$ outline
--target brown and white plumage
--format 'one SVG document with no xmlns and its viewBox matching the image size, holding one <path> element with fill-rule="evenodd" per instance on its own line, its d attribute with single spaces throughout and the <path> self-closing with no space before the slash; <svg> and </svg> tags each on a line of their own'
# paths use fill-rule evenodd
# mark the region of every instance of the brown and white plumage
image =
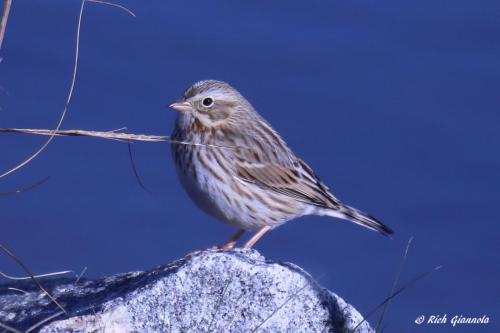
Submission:
<svg viewBox="0 0 500 333">
<path fill-rule="evenodd" d="M 172 136 L 172 140 L 194 143 L 192 144 L 172 144 L 173 157 L 180 180 L 189 195 L 204 211 L 223 222 L 236 226 L 241 230 L 226 244 L 226 248 L 232 248 L 245 229 L 259 231 L 244 247 L 250 247 L 268 230 L 292 219 L 305 215 L 325 215 L 349 220 L 353 222 L 386 235 L 393 234 L 390 229 L 374 218 L 339 201 L 320 180 L 306 163 L 296 156 L 282 139 L 239 92 L 226 83 L 212 80 L 198 82 L 186 90 L 181 100 L 170 106 L 180 112 Z"/>
</svg>

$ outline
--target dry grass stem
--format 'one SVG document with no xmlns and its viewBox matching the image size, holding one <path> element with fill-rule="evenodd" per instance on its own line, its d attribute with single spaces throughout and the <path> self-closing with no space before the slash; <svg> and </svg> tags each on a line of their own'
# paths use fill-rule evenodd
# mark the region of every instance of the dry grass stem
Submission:
<svg viewBox="0 0 500 333">
<path fill-rule="evenodd" d="M 296 291 L 289 297 L 278 307 L 266 318 L 257 326 L 251 331 L 252 333 L 257 331 L 270 319 L 284 307 L 290 301 L 295 297 L 299 295 L 308 285 L 306 281 L 303 286 Z"/>
<path fill-rule="evenodd" d="M 58 130 L 36 129 L 1 128 L 0 129 L 0 133 L 18 133 L 49 136 L 74 136 L 91 137 L 114 140 L 126 142 L 134 141 L 137 142 L 167 142 L 171 143 L 207 147 L 229 149 L 235 149 L 237 148 L 252 149 L 247 147 L 224 146 L 209 144 L 196 143 L 172 140 L 167 136 L 136 134 L 116 132 L 119 130 L 105 132 L 81 130 Z"/>
<path fill-rule="evenodd" d="M 63 122 L 67 112 L 69 104 L 72 98 L 75 84 L 76 82 L 76 77 L 78 66 L 79 51 L 80 37 L 80 32 L 81 24 L 85 2 L 87 0 L 82 0 L 79 14 L 77 23 L 76 42 L 74 61 L 73 71 L 72 78 L 68 94 L 66 100 L 65 106 L 57 124 L 56 130 L 59 130 Z M 54 139 L 55 135 L 50 135 L 49 139 L 34 153 L 28 158 L 11 169 L 7 171 L 0 175 L 0 179 L 18 170 L 29 163 L 34 159 L 42 152 L 43 152 L 53 139 Z"/>
<path fill-rule="evenodd" d="M 50 298 L 52 302 L 58 306 L 65 314 L 67 314 L 66 310 L 62 306 L 41 284 L 35 276 L 25 264 L 19 258 L 3 245 L 1 243 L 0 245 L 0 249 L 16 262 L 36 284 L 39 288 L 41 290 Z"/>
<path fill-rule="evenodd" d="M 78 17 L 77 23 L 75 47 L 74 62 L 72 77 L 64 108 L 58 122 L 55 130 L 49 136 L 47 140 L 38 150 L 25 160 L 9 170 L 0 175 L 0 179 L 18 170 L 28 164 L 44 151 L 56 136 L 55 134 L 61 127 L 67 113 L 70 102 L 71 102 L 75 86 L 78 69 L 79 58 L 80 38 L 81 25 L 85 4 L 87 1 L 95 3 L 107 5 L 118 8 L 135 17 L 135 14 L 127 8 L 121 5 L 110 2 L 97 0 L 82 0 Z M 11 0 L 7 0 L 9 3 Z"/>
<path fill-rule="evenodd" d="M 110 2 L 97 0 L 88 0 L 86 1 L 96 3 L 98 4 L 102 4 L 118 8 L 124 11 L 135 18 L 136 17 L 135 13 L 126 7 L 122 5 Z"/>
<path fill-rule="evenodd" d="M 61 272 L 56 272 L 43 274 L 39 275 L 33 275 L 34 278 L 41 278 L 57 276 L 71 273 L 75 273 L 72 271 L 59 271 Z M 0 276 L 10 280 L 17 280 L 15 281 L 27 280 L 32 279 L 32 276 L 21 277 L 17 277 L 9 275 L 0 271 Z"/>
<path fill-rule="evenodd" d="M 441 264 L 428 271 L 423 273 L 412 279 L 394 292 L 382 302 L 367 314 L 364 318 L 353 330 L 353 332 L 354 332 L 377 311 L 387 303 L 412 285 L 436 271 L 442 268 Z"/>
<path fill-rule="evenodd" d="M 234 278 L 234 274 L 233 273 L 229 279 L 228 277 L 228 279 L 223 287 L 219 298 L 215 307 L 215 309 L 208 327 L 206 331 L 206 333 L 210 333 L 211 331 L 212 326 L 215 320 L 219 310 L 221 306 L 229 286 Z"/>
<path fill-rule="evenodd" d="M 6 192 L 0 192 L 0 196 L 3 196 L 14 195 L 22 193 L 33 190 L 34 189 L 46 182 L 49 178 L 50 177 L 45 177 L 45 178 L 29 186 L 12 191 Z"/>
<path fill-rule="evenodd" d="M 0 328 L 2 328 L 6 331 L 4 332 L 22 333 L 24 333 L 16 329 L 2 323 L 0 323 Z"/>
<path fill-rule="evenodd" d="M 58 312 L 40 321 L 26 330 L 24 333 L 28 333 L 33 331 L 42 325 L 58 317 L 63 314 L 65 313 L 61 311 Z"/>
<path fill-rule="evenodd" d="M 405 251 L 401 259 L 400 265 L 396 274 L 396 276 L 393 282 L 389 295 L 390 296 L 394 293 L 399 282 L 405 261 L 406 261 L 413 237 L 413 236 L 409 238 Z M 378 322 L 376 328 L 375 326 L 375 331 L 378 332 L 382 325 L 384 318 L 386 312 L 390 303 L 390 300 L 385 303 L 385 304 Z"/>
<path fill-rule="evenodd" d="M 74 283 L 75 285 L 78 284 L 78 283 L 83 276 L 86 272 L 87 271 L 87 267 L 84 267 L 80 274 L 77 277 L 76 275 L 76 279 Z"/>
<path fill-rule="evenodd" d="M 128 145 L 129 160 L 131 164 L 134 176 L 140 187 L 146 192 L 150 194 L 152 194 L 152 193 L 144 184 L 140 176 L 136 165 L 135 162 L 133 154 L 131 142 L 128 142 L 127 147 Z"/>
<path fill-rule="evenodd" d="M 8 287 L 7 290 L 9 290 L 19 292 L 23 294 L 28 294 L 28 292 L 24 290 L 17 288 L 12 287 Z"/>
<path fill-rule="evenodd" d="M 2 11 L 2 15 L 0 19 L 0 49 L 1 49 L 3 42 L 3 41 L 5 34 L 7 23 L 9 15 L 12 2 L 12 0 L 4 0 L 3 10 Z"/>
</svg>

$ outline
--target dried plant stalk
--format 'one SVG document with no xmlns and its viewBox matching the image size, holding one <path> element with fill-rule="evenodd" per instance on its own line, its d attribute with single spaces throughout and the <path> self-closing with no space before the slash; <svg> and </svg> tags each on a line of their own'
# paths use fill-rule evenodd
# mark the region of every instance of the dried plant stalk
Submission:
<svg viewBox="0 0 500 333">
<path fill-rule="evenodd" d="M 85 3 L 90 2 L 107 5 L 118 8 L 126 12 L 135 18 L 135 14 L 127 8 L 121 5 L 101 0 L 81 0 L 81 4 L 77 24 L 75 43 L 74 65 L 73 67 L 72 78 L 67 96 L 65 105 L 61 115 L 60 116 L 56 128 L 54 132 L 60 129 L 68 111 L 75 87 L 79 61 L 80 34 Z M 0 179 L 20 169 L 31 162 L 45 150 L 54 138 L 56 135 L 49 135 L 49 137 L 43 145 L 37 150 L 22 162 L 21 162 L 14 167 L 0 175 Z M 6 23 L 6 15 L 8 13 L 5 9 L 1 21 L 2 25 L 5 17 L 5 25 Z M 10 0 L 6 0 L 5 6 L 10 8 Z M 1 29 L 0 34 L 2 34 Z"/>
<path fill-rule="evenodd" d="M 63 306 L 44 288 L 35 276 L 31 271 L 24 263 L 24 262 L 6 247 L 2 244 L 0 242 L 0 250 L 2 251 L 11 258 L 27 273 L 30 278 L 38 287 L 41 291 L 45 293 L 56 306 L 59 307 L 64 314 L 67 314 L 67 312 Z"/>
<path fill-rule="evenodd" d="M 131 134 L 120 132 L 111 131 L 103 132 L 98 131 L 76 130 L 58 130 L 36 129 L 29 129 L 7 128 L 0 128 L 0 132 L 13 133 L 21 133 L 28 134 L 49 136 L 53 135 L 58 136 L 80 136 L 101 138 L 114 140 L 127 141 L 141 141 L 156 142 L 169 141 L 168 136 L 149 135 L 135 134 Z"/>
<path fill-rule="evenodd" d="M 4 0 L 3 10 L 2 11 L 2 15 L 0 19 L 0 49 L 1 49 L 3 41 L 5 34 L 7 23 L 9 15 L 12 2 L 12 0 Z"/>
<path fill-rule="evenodd" d="M 251 148 L 243 147 L 221 146 L 217 145 L 188 142 L 173 140 L 168 136 L 152 135 L 136 134 L 132 134 L 114 131 L 101 132 L 99 131 L 75 130 L 59 130 L 37 129 L 2 128 L 0 128 L 0 133 L 18 133 L 48 136 L 74 136 L 91 137 L 107 139 L 127 142 L 131 142 L 135 141 L 140 142 L 167 142 L 179 144 L 198 146 L 230 149 L 241 148 L 245 148 L 249 149 Z"/>
</svg>

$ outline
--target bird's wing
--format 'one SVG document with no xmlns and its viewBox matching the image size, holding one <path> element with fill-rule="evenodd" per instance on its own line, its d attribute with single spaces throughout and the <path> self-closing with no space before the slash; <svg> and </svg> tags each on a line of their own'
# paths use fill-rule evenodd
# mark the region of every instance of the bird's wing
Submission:
<svg viewBox="0 0 500 333">
<path fill-rule="evenodd" d="M 295 158 L 294 166 L 290 167 L 277 164 L 257 163 L 251 163 L 248 161 L 237 161 L 235 165 L 238 178 L 243 181 L 252 183 L 266 190 L 270 190 L 308 204 L 335 209 L 342 204 L 332 195 L 328 189 L 302 160 Z"/>
<path fill-rule="evenodd" d="M 273 191 L 307 204 L 337 209 L 341 204 L 330 192 L 314 173 L 309 166 L 295 155 L 280 136 L 260 117 L 253 127 L 243 129 L 239 132 L 234 132 L 227 136 L 239 138 L 244 143 L 245 148 L 233 150 L 231 162 L 237 178 L 242 181 L 255 184 L 264 190 Z"/>
</svg>

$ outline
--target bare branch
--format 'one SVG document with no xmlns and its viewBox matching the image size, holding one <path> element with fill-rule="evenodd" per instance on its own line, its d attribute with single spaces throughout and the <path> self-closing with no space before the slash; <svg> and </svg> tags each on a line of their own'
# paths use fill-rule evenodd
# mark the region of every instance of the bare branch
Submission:
<svg viewBox="0 0 500 333">
<path fill-rule="evenodd" d="M 3 42 L 3 41 L 5 34 L 7 23 L 9 15 L 12 2 L 12 0 L 4 0 L 2 15 L 0 19 L 0 49 L 1 49 Z"/>
</svg>

